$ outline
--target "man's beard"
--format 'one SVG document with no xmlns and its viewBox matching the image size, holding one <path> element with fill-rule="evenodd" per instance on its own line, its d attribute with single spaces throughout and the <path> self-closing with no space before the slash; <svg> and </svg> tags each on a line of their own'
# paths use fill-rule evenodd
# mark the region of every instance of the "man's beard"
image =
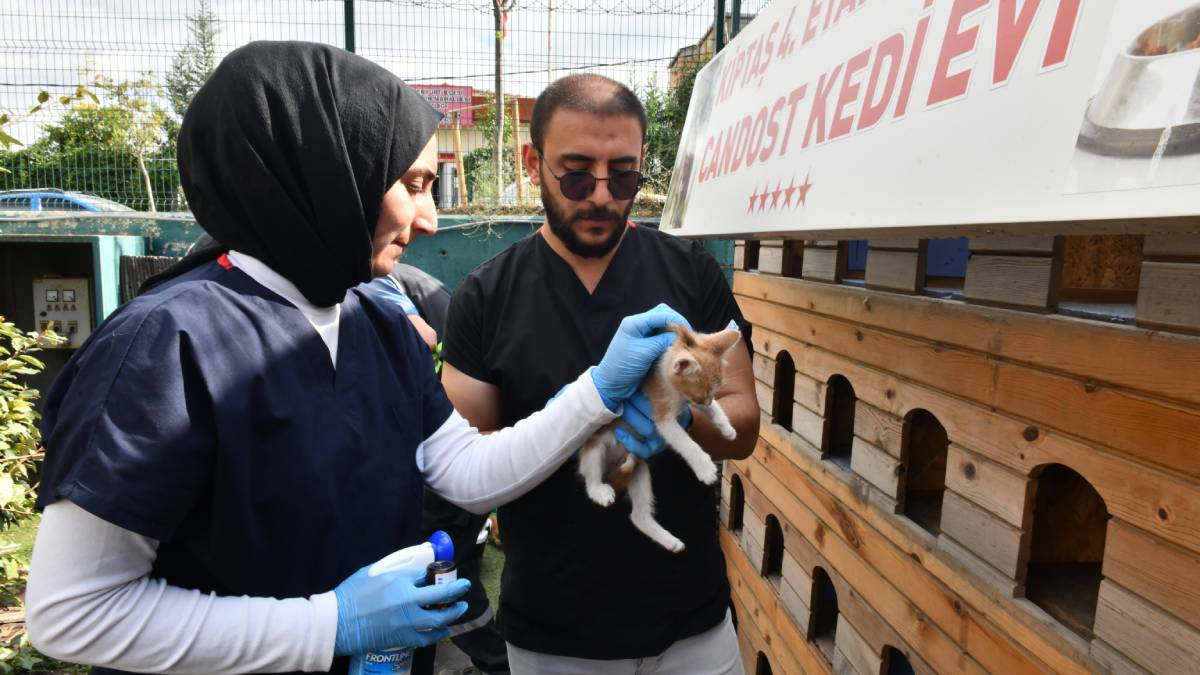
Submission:
<svg viewBox="0 0 1200 675">
<path fill-rule="evenodd" d="M 632 200 L 622 215 L 603 208 L 597 208 L 579 212 L 569 221 L 564 213 L 556 207 L 547 185 L 543 183 L 540 190 L 542 201 L 546 214 L 546 219 L 550 229 L 571 253 L 586 258 L 602 258 L 617 246 L 626 228 L 627 219 L 633 205 Z M 572 226 L 574 222 L 585 219 L 608 220 L 617 225 L 609 236 L 601 242 L 592 244 L 581 240 Z"/>
</svg>

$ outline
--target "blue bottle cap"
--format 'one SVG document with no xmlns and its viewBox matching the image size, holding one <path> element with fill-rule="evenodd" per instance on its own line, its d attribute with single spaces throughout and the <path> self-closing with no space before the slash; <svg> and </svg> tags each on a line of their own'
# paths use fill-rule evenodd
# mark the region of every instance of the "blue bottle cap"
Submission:
<svg viewBox="0 0 1200 675">
<path fill-rule="evenodd" d="M 429 539 L 434 551 L 435 561 L 443 561 L 454 560 L 454 546 L 451 537 L 444 531 L 438 530 L 433 533 Z"/>
</svg>

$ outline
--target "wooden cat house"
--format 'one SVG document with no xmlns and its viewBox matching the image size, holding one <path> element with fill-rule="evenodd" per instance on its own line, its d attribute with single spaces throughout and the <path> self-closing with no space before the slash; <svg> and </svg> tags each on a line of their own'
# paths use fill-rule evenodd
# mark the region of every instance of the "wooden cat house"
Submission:
<svg viewBox="0 0 1200 675">
<path fill-rule="evenodd" d="M 723 465 L 720 521 L 740 645 L 748 673 L 1200 673 L 1200 187 L 1200 146 L 1188 112 L 1161 90 L 1172 85 L 1170 67 L 1190 59 L 1192 87 L 1200 64 L 1200 7 L 1191 2 L 1015 2 L 902 0 L 894 3 L 776 1 L 700 74 L 663 227 L 684 236 L 735 238 L 733 290 L 753 330 L 753 365 L 763 426 L 753 456 Z M 1140 114 L 1110 102 L 1154 95 Z"/>
</svg>

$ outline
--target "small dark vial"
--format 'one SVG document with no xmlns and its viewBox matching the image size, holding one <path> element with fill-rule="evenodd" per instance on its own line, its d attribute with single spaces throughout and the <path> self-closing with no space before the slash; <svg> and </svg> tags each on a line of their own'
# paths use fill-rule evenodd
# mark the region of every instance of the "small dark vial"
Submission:
<svg viewBox="0 0 1200 675">
<path fill-rule="evenodd" d="M 432 562 L 427 566 L 426 581 L 426 585 L 437 585 L 449 583 L 457 579 L 457 571 L 455 562 L 450 560 Z M 444 609 L 454 605 L 453 601 L 452 602 L 430 605 L 430 609 Z"/>
</svg>

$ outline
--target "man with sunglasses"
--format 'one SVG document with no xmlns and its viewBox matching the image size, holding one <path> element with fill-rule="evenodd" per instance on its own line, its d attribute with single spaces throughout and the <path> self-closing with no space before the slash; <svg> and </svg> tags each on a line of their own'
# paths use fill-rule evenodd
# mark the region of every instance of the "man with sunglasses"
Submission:
<svg viewBox="0 0 1200 675">
<path fill-rule="evenodd" d="M 712 333 L 733 323 L 749 331 L 716 260 L 697 242 L 685 241 L 627 221 L 641 180 L 647 114 L 636 96 L 620 83 L 595 75 L 573 75 L 554 82 L 537 99 L 522 160 L 532 181 L 540 186 L 546 221 L 539 231 L 481 265 L 464 279 L 452 298 L 445 339 L 443 383 L 456 408 L 480 430 L 496 429 L 541 406 L 580 370 L 599 359 L 623 315 L 664 302 L 682 313 L 696 330 Z M 720 675 L 743 673 L 730 615 L 729 586 L 718 538 L 716 489 L 700 483 L 676 453 L 664 452 L 649 458 L 659 521 L 684 541 L 686 549 L 677 555 L 666 551 L 630 525 L 627 500 L 603 508 L 588 499 L 571 461 L 534 490 L 500 511 L 507 560 L 502 582 L 499 618 L 513 673 Z M 759 419 L 749 349 L 732 349 L 726 357 L 725 384 L 717 396 L 739 434 L 734 442 L 724 440 L 703 415 L 690 418 L 689 434 L 716 459 L 748 457 L 756 442 Z M 653 433 L 648 445 L 662 445 Z"/>
</svg>

